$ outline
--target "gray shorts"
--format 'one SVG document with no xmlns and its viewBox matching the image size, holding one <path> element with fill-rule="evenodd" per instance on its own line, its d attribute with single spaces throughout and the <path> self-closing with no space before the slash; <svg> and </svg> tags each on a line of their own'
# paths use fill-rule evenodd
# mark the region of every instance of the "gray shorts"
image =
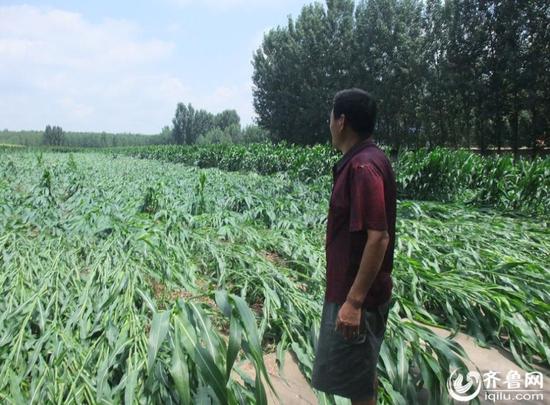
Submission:
<svg viewBox="0 0 550 405">
<path fill-rule="evenodd" d="M 355 337 L 347 341 L 340 332 L 335 330 L 336 320 L 341 304 L 329 302 L 324 303 L 319 335 L 312 375 L 312 387 L 326 393 L 358 400 L 368 400 L 376 394 L 374 389 L 379 352 L 384 336 L 391 300 L 374 309 L 363 311 L 363 319 L 362 332 Z"/>
</svg>

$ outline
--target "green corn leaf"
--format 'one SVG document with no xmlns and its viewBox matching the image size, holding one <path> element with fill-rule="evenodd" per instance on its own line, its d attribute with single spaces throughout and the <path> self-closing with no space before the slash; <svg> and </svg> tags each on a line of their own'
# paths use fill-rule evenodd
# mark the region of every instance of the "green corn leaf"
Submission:
<svg viewBox="0 0 550 405">
<path fill-rule="evenodd" d="M 170 369 L 170 373 L 175 383 L 177 391 L 180 397 L 180 401 L 185 405 L 190 405 L 191 401 L 190 384 L 191 384 L 188 366 L 184 355 L 182 351 L 182 344 L 179 335 L 178 329 L 176 327 L 175 336 L 175 346 L 173 350 L 172 360 Z"/>
<path fill-rule="evenodd" d="M 202 376 L 207 383 L 214 391 L 219 402 L 222 403 L 227 403 L 226 380 L 224 376 L 214 361 L 209 351 L 200 346 L 196 346 L 196 355 L 195 357 Z"/>
<path fill-rule="evenodd" d="M 159 350 L 168 332 L 171 312 L 169 311 L 165 311 L 160 313 L 155 313 L 153 316 L 150 333 L 149 334 L 148 348 L 147 369 L 150 374 L 153 365 L 157 356 Z"/>
<path fill-rule="evenodd" d="M 134 399 L 137 387 L 137 381 L 139 373 L 139 369 L 135 368 L 130 370 L 127 375 L 126 387 L 125 388 L 124 400 L 125 404 L 131 405 L 134 403 Z"/>
<path fill-rule="evenodd" d="M 230 331 L 228 345 L 227 349 L 226 370 L 226 381 L 228 381 L 230 377 L 231 371 L 236 360 L 241 346 L 242 329 L 240 324 L 236 318 L 232 317 L 230 321 Z"/>
</svg>

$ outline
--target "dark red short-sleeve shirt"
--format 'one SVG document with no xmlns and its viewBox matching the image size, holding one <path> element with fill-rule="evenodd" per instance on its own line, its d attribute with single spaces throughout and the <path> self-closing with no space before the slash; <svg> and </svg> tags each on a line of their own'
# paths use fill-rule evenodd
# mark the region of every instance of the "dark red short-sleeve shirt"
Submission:
<svg viewBox="0 0 550 405">
<path fill-rule="evenodd" d="M 393 264 L 395 241 L 396 199 L 396 187 L 395 176 L 390 161 L 381 149 L 370 138 L 354 145 L 333 167 L 333 185 L 328 216 L 326 240 L 326 255 L 327 265 L 326 278 L 327 284 L 325 300 L 340 303 L 344 303 L 357 273 L 367 239 L 367 230 L 387 230 L 390 240 L 381 268 L 363 303 L 363 308 L 373 308 L 385 302 L 391 297 L 392 285 L 391 275 Z"/>
</svg>

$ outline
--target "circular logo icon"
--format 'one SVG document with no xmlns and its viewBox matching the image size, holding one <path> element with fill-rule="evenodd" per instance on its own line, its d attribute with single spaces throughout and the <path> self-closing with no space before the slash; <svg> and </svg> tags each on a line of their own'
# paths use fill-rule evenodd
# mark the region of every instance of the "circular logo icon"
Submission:
<svg viewBox="0 0 550 405">
<path fill-rule="evenodd" d="M 469 371 L 466 375 L 466 383 L 463 382 L 464 378 L 463 374 L 457 374 L 458 370 L 454 370 L 447 381 L 447 388 L 452 398 L 460 402 L 468 402 L 470 401 L 479 395 L 481 388 L 481 376 L 479 372 L 475 371 Z M 475 390 L 471 393 L 467 393 L 473 389 Z"/>
</svg>

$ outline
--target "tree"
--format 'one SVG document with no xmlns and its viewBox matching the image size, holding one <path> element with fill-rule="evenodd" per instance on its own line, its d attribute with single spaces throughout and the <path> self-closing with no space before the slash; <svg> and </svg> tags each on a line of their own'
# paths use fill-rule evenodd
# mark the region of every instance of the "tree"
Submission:
<svg viewBox="0 0 550 405">
<path fill-rule="evenodd" d="M 219 129 L 224 130 L 232 125 L 236 125 L 240 127 L 240 118 L 238 114 L 235 110 L 225 110 L 218 114 L 214 118 L 214 126 L 218 127 Z"/>
<path fill-rule="evenodd" d="M 225 128 L 224 133 L 226 135 L 230 138 L 232 143 L 241 143 L 242 141 L 242 133 L 240 125 L 234 123 Z"/>
<path fill-rule="evenodd" d="M 168 144 L 172 142 L 173 142 L 172 131 L 172 129 L 168 126 L 164 126 L 159 134 L 151 138 L 157 138 L 153 140 L 154 143 L 159 144 Z"/>
<path fill-rule="evenodd" d="M 299 76 L 300 64 L 297 53 L 297 46 L 291 34 L 294 30 L 294 23 L 290 17 L 287 28 L 278 28 L 271 30 L 265 35 L 261 46 L 254 54 L 252 63 L 254 67 L 253 78 L 253 102 L 255 110 L 258 115 L 258 122 L 262 127 L 269 128 L 276 140 L 285 139 L 293 141 L 299 135 L 295 133 L 296 121 L 295 110 L 298 106 L 300 96 L 296 93 L 299 83 Z"/>
<path fill-rule="evenodd" d="M 105 132 L 102 132 L 101 134 L 101 138 L 100 147 L 107 147 L 107 136 Z"/>
<path fill-rule="evenodd" d="M 194 144 L 200 136 L 205 134 L 219 124 L 223 125 L 222 129 L 233 123 L 239 123 L 240 119 L 235 110 L 227 110 L 216 116 L 202 109 L 196 111 L 191 104 L 186 105 L 178 102 L 175 115 L 172 121 L 173 126 L 172 133 L 172 138 L 176 144 Z"/>
<path fill-rule="evenodd" d="M 349 87 L 361 87 L 372 93 L 378 102 L 376 138 L 395 147 L 428 144 L 433 145 L 456 146 L 477 144 L 484 154 L 492 144 L 499 148 L 510 143 L 516 153 L 520 145 L 533 145 L 548 136 L 550 122 L 550 3 L 543 0 L 522 1 L 516 0 L 361 0 L 353 13 L 353 2 L 346 0 L 327 0 L 325 8 L 321 3 L 304 6 L 295 21 L 290 16 L 287 25 L 268 32 L 253 57 L 253 100 L 259 125 L 269 130 L 273 139 L 302 144 L 323 142 L 328 138 L 327 119 L 333 94 L 338 90 Z"/>
<path fill-rule="evenodd" d="M 182 144 L 186 143 L 188 123 L 190 119 L 190 112 L 188 107 L 184 104 L 180 102 L 177 105 L 175 115 L 172 121 L 173 127 L 172 132 L 172 136 L 176 144 Z M 191 107 L 190 103 L 189 107 Z"/>
<path fill-rule="evenodd" d="M 248 143 L 265 142 L 270 139 L 270 132 L 258 126 L 254 125 L 248 125 L 243 129 L 241 139 L 242 143 Z"/>
<path fill-rule="evenodd" d="M 197 144 L 201 145 L 208 144 L 218 144 L 216 143 L 225 144 L 229 144 L 233 142 L 229 134 L 225 133 L 224 131 L 217 127 L 215 127 L 203 135 L 199 136 L 197 140 Z"/>
<path fill-rule="evenodd" d="M 550 4 L 543 0 L 536 0 L 528 3 L 532 5 L 526 9 L 524 40 L 526 46 L 525 79 L 525 105 L 529 118 L 528 133 L 525 140 L 533 149 L 534 154 L 538 140 L 549 136 L 550 120 L 550 32 Z"/>
<path fill-rule="evenodd" d="M 285 139 L 291 142 L 301 144 L 310 144 L 329 141 L 327 121 L 333 96 L 336 91 L 353 85 L 352 68 L 355 54 L 353 54 L 354 4 L 353 0 L 328 0 L 325 8 L 319 3 L 304 6 L 295 22 L 291 17 L 286 27 L 272 30 L 265 35 L 261 47 L 255 53 L 253 58 L 254 106 L 258 116 L 258 125 L 269 129 L 276 140 Z"/>
<path fill-rule="evenodd" d="M 213 114 L 202 109 L 195 112 L 195 116 L 193 122 L 193 128 L 192 132 L 195 139 L 213 129 L 215 125 L 215 118 Z"/>
<path fill-rule="evenodd" d="M 50 146 L 59 146 L 64 144 L 65 137 L 62 128 L 59 126 L 53 126 L 47 125 L 43 134 L 43 144 Z"/>
<path fill-rule="evenodd" d="M 408 137 L 419 124 L 417 109 L 422 91 L 422 34 L 421 20 L 422 12 L 422 4 L 415 0 L 402 1 L 394 0 L 370 0 L 361 2 L 358 6 L 356 17 L 357 58 L 359 66 L 364 67 L 368 74 L 359 74 L 355 80 L 372 93 L 378 101 L 377 137 L 399 149 L 402 143 L 409 142 Z"/>
</svg>

